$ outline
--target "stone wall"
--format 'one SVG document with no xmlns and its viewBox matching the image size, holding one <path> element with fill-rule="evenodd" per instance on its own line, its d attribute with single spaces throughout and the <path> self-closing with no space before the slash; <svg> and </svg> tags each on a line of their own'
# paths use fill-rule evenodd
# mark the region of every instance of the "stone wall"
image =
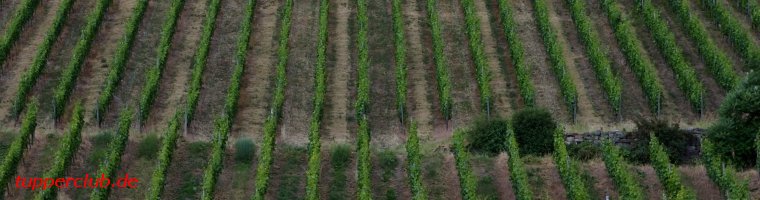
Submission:
<svg viewBox="0 0 760 200">
<path fill-rule="evenodd" d="M 603 131 L 599 130 L 599 131 L 588 132 L 584 133 L 565 133 L 565 144 L 577 144 L 586 141 L 590 142 L 594 144 L 600 144 L 608 139 L 617 145 L 621 145 L 624 146 L 629 144 L 633 141 L 625 137 L 627 132 L 617 130 L 607 131 Z M 699 138 L 702 138 L 703 134 L 706 132 L 705 129 L 699 128 L 688 128 L 684 130 L 694 135 Z"/>
</svg>

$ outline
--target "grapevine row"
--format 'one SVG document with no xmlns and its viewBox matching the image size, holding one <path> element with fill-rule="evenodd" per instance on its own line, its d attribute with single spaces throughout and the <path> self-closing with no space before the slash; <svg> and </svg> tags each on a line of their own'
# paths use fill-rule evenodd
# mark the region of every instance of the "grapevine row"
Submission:
<svg viewBox="0 0 760 200">
<path fill-rule="evenodd" d="M 11 47 L 20 35 L 21 31 L 28 20 L 31 19 L 32 15 L 39 4 L 40 0 L 24 0 L 14 12 L 6 29 L 2 36 L 0 36 L 0 65 L 2 65 L 10 52 Z"/>
<path fill-rule="evenodd" d="M 168 55 L 177 22 L 179 16 L 185 0 L 173 0 L 165 21 L 162 26 L 161 35 L 157 49 L 156 48 L 157 60 L 156 65 L 150 68 L 146 74 L 145 83 L 140 95 L 138 120 L 142 122 L 147 119 L 151 106 L 155 100 L 159 85 L 159 80 L 164 69 L 168 58 Z M 104 101 L 100 101 L 97 103 L 105 103 Z M 101 107 L 107 107 L 105 105 Z"/>
<path fill-rule="evenodd" d="M 357 171 L 358 199 L 363 200 L 367 200 L 371 199 L 371 192 L 370 175 L 371 171 L 370 160 L 370 132 L 369 121 L 367 116 L 370 103 L 370 91 L 368 43 L 368 27 L 367 4 L 366 0 L 357 0 L 357 7 L 358 35 L 357 39 L 358 55 L 359 59 L 358 64 L 358 70 L 357 99 L 355 104 L 356 116 L 359 120 L 358 123 L 359 127 L 357 139 Z"/>
<path fill-rule="evenodd" d="M 466 149 L 464 138 L 464 134 L 462 130 L 456 130 L 453 135 L 453 140 L 452 138 L 453 146 L 453 155 L 454 153 L 456 167 L 459 180 L 462 198 L 464 200 L 474 200 L 478 199 L 476 181 L 471 169 L 469 155 Z"/>
<path fill-rule="evenodd" d="M 164 189 L 166 178 L 170 164 L 172 160 L 172 156 L 179 136 L 178 131 L 180 127 L 180 117 L 185 115 L 181 113 L 177 113 L 172 119 L 169 124 L 166 130 L 165 135 L 163 139 L 161 148 L 158 153 L 158 164 L 156 168 L 151 177 L 150 187 L 146 196 L 146 199 L 153 200 L 157 200 L 161 199 L 161 195 Z"/>
<path fill-rule="evenodd" d="M 105 111 L 110 102 L 113 98 L 114 91 L 122 78 L 122 75 L 126 66 L 127 60 L 136 36 L 138 31 L 139 24 L 145 12 L 149 0 L 139 0 L 132 12 L 133 12 L 126 25 L 124 37 L 119 42 L 112 62 L 111 62 L 109 71 L 105 83 L 105 85 L 98 98 L 96 116 L 99 122 L 101 120 L 101 116 Z"/>
<path fill-rule="evenodd" d="M 674 165 L 671 164 L 665 149 L 653 134 L 650 137 L 650 142 L 649 147 L 651 163 L 656 173 L 658 178 L 663 186 L 667 197 L 667 199 L 694 199 L 693 195 L 681 182 L 680 176 L 676 170 Z"/>
<path fill-rule="evenodd" d="M 306 188 L 306 200 L 319 200 L 319 180 L 321 168 L 321 156 L 320 127 L 323 114 L 324 101 L 326 92 L 326 61 L 327 55 L 328 33 L 329 0 L 320 0 L 319 28 L 317 48 L 317 58 L 314 77 L 315 81 L 314 109 L 312 113 L 309 131 L 309 143 L 308 147 L 309 155 L 308 162 Z"/>
<path fill-rule="evenodd" d="M 748 0 L 738 0 L 737 3 L 741 8 L 745 9 L 747 15 L 749 16 L 753 29 L 758 30 L 760 30 L 760 7 L 756 1 Z"/>
<path fill-rule="evenodd" d="M 562 128 L 558 128 L 555 130 L 553 144 L 554 142 L 554 150 L 553 156 L 563 183 L 567 192 L 567 199 L 576 200 L 592 199 L 584 186 L 583 181 L 580 176 L 580 170 L 575 162 L 570 159 L 567 151 Z"/>
<path fill-rule="evenodd" d="M 671 10 L 676 13 L 679 23 L 683 26 L 687 36 L 694 42 L 700 55 L 704 60 L 712 75 L 719 85 L 726 90 L 732 89 L 739 81 L 739 79 L 728 57 L 715 43 L 710 37 L 706 29 L 699 19 L 698 19 L 692 14 L 690 9 L 686 0 L 669 0 L 668 4 Z"/>
<path fill-rule="evenodd" d="M 553 71 L 558 80 L 561 91 L 568 108 L 575 118 L 575 116 L 577 105 L 577 93 L 576 86 L 573 80 L 570 76 L 567 69 L 567 64 L 564 57 L 562 44 L 558 42 L 556 32 L 551 26 L 549 19 L 549 13 L 547 3 L 543 0 L 534 0 L 535 17 L 548 55 L 550 59 Z"/>
<path fill-rule="evenodd" d="M 714 23 L 719 24 L 718 27 L 731 42 L 734 47 L 735 47 L 749 69 L 760 69 L 760 46 L 753 41 L 752 40 L 749 32 L 741 26 L 740 22 L 719 2 L 707 0 L 700 0 L 702 7 L 708 12 Z"/>
<path fill-rule="evenodd" d="M 51 168 L 43 175 L 43 178 L 53 178 L 64 177 L 67 170 L 72 162 L 81 142 L 81 131 L 84 123 L 83 116 L 83 109 L 81 104 L 77 103 L 75 106 L 69 129 L 62 140 L 60 146 L 56 149 L 59 150 L 55 153 L 54 162 Z M 58 188 L 53 187 L 49 189 L 41 190 L 35 197 L 36 200 L 49 200 L 54 199 L 57 189 Z"/>
<path fill-rule="evenodd" d="M 273 155 L 275 144 L 275 136 L 285 97 L 284 92 L 287 83 L 286 76 L 286 68 L 288 57 L 288 41 L 291 25 L 291 17 L 293 0 L 286 0 L 282 13 L 281 28 L 279 31 L 278 62 L 276 69 L 275 87 L 273 97 L 271 111 L 264 124 L 264 136 L 261 149 L 261 154 L 257 168 L 256 175 L 255 191 L 252 199 L 257 200 L 263 200 L 268 187 L 268 181 L 270 177 L 270 172 L 273 161 Z"/>
<path fill-rule="evenodd" d="M 423 187 L 422 177 L 422 173 L 421 158 L 419 146 L 419 139 L 416 122 L 411 122 L 408 132 L 408 139 L 406 144 L 407 158 L 407 168 L 409 180 L 410 188 L 412 195 L 411 199 L 416 200 L 425 200 L 427 199 L 425 191 Z"/>
<path fill-rule="evenodd" d="M 406 42 L 404 34 L 404 20 L 402 14 L 402 10 L 401 0 L 392 0 L 392 14 L 395 46 L 396 78 L 396 88 L 397 86 L 396 95 L 396 99 L 400 121 L 404 122 L 404 118 L 406 109 L 407 83 L 407 74 L 406 51 Z"/>
<path fill-rule="evenodd" d="M 513 17 L 514 12 L 508 0 L 499 0 L 499 4 L 500 16 L 506 39 L 508 43 L 510 56 L 512 63 L 515 68 L 518 75 L 518 84 L 520 84 L 521 92 L 523 96 L 527 96 L 532 99 L 532 86 L 529 85 L 530 71 L 530 67 L 525 62 L 524 47 L 518 35 L 518 26 Z M 527 100 L 524 102 L 533 102 L 533 100 Z M 523 84 L 529 84 L 527 85 L 521 85 Z"/>
<path fill-rule="evenodd" d="M 122 156 L 128 142 L 130 125 L 132 121 L 132 111 L 128 109 L 121 112 L 118 121 L 118 125 L 115 138 L 109 145 L 109 152 L 107 158 L 101 164 L 97 173 L 95 173 L 115 181 L 114 177 L 120 165 Z M 111 187 L 107 187 L 103 188 L 97 188 L 92 191 L 90 198 L 94 200 L 107 199 L 110 192 Z"/>
<path fill-rule="evenodd" d="M 208 7 L 199 45 L 199 47 L 195 53 L 193 64 L 190 86 L 187 96 L 187 104 L 184 112 L 187 120 L 186 123 L 190 123 L 199 98 L 202 81 L 202 76 L 204 69 L 206 66 L 206 59 L 208 55 L 211 38 L 214 32 L 216 19 L 220 5 L 220 0 L 211 0 Z"/>
<path fill-rule="evenodd" d="M 510 125 L 509 129 L 508 127 L 507 140 L 508 167 L 510 174 L 510 178 L 515 195 L 516 199 L 521 200 L 528 200 L 532 199 L 533 194 L 530 188 L 528 180 L 528 176 L 523 162 L 520 156 L 518 144 L 515 137 L 513 130 Z"/>
<path fill-rule="evenodd" d="M 724 195 L 728 199 L 750 199 L 750 193 L 748 183 L 749 182 L 741 180 L 737 177 L 736 170 L 732 167 L 728 167 L 721 158 L 721 157 L 714 152 L 714 144 L 710 141 L 704 138 L 701 143 L 701 148 L 702 160 L 708 175 L 711 179 L 721 190 Z"/>
<path fill-rule="evenodd" d="M 433 56 L 435 64 L 437 86 L 440 103 L 441 111 L 445 119 L 451 119 L 452 115 L 452 108 L 451 85 L 449 73 L 446 58 L 444 54 L 444 44 L 441 31 L 441 24 L 438 18 L 438 13 L 436 7 L 436 0 L 427 0 L 427 9 L 433 45 Z"/>
<path fill-rule="evenodd" d="M 12 114 L 14 117 L 18 117 L 24 109 L 26 99 L 28 94 L 34 86 L 42 71 L 46 64 L 46 61 L 52 47 L 56 41 L 62 30 L 64 23 L 73 4 L 74 0 L 62 0 L 58 8 L 50 29 L 48 29 L 42 43 L 37 50 L 32 64 L 27 71 L 25 71 L 21 78 L 18 89 L 14 98 L 12 109 Z"/>
<path fill-rule="evenodd" d="M 212 154 L 207 167 L 204 172 L 202 191 L 202 195 L 201 199 L 207 199 L 209 200 L 213 198 L 215 184 L 218 180 L 218 176 L 222 169 L 224 152 L 232 123 L 236 114 L 236 106 L 238 101 L 240 84 L 245 66 L 247 51 L 251 33 L 251 26 L 253 19 L 253 10 L 255 6 L 255 0 L 247 0 L 244 17 L 241 23 L 241 30 L 238 37 L 235 55 L 235 64 L 233 72 L 224 105 L 224 115 L 216 121 L 214 132 L 214 139 L 212 142 L 213 147 Z"/>
<path fill-rule="evenodd" d="M 660 108 L 660 103 L 663 93 L 663 87 L 657 76 L 655 68 L 642 51 L 641 43 L 635 35 L 635 32 L 631 23 L 624 15 L 614 0 L 603 0 L 602 5 L 607 14 L 608 19 L 613 28 L 618 43 L 628 63 L 636 75 L 646 95 L 650 108 L 654 111 L 659 114 Z"/>
<path fill-rule="evenodd" d="M 638 7 L 639 15 L 652 33 L 656 45 L 675 74 L 679 88 L 686 94 L 687 98 L 695 109 L 700 112 L 702 111 L 704 89 L 693 67 L 687 61 L 683 52 L 676 42 L 674 34 L 668 27 L 667 23 L 662 17 L 659 12 L 654 6 L 650 0 L 639 0 Z"/>
<path fill-rule="evenodd" d="M 62 73 L 62 77 L 55 89 L 53 94 L 54 108 L 53 116 L 57 120 L 64 112 L 65 106 L 68 100 L 86 57 L 90 49 L 92 42 L 96 35 L 99 25 L 100 25 L 108 7 L 112 0 L 98 0 L 94 9 L 87 17 L 85 26 L 82 30 L 79 39 L 74 48 L 71 59 Z"/>
<path fill-rule="evenodd" d="M 469 42 L 469 47 L 475 68 L 476 77 L 481 100 L 481 109 L 490 114 L 490 109 L 492 105 L 490 82 L 490 74 L 484 50 L 484 46 L 481 37 L 480 23 L 475 8 L 473 0 L 462 0 L 461 4 L 465 19 L 465 27 Z M 527 103 L 528 102 L 532 102 L 532 96 L 523 97 Z M 528 92 L 522 90 L 520 92 Z M 518 83 L 521 87 L 523 85 Z M 526 104 L 532 105 L 531 103 Z"/>
<path fill-rule="evenodd" d="M 602 158 L 605 164 L 605 166 L 609 175 L 613 181 L 621 199 L 632 200 L 642 200 L 646 197 L 641 187 L 637 182 L 634 175 L 630 170 L 630 165 L 626 162 L 619 149 L 613 145 L 609 140 L 603 143 L 603 154 Z"/>
<path fill-rule="evenodd" d="M 602 42 L 599 38 L 598 34 L 595 30 L 593 23 L 590 18 L 586 13 L 586 9 L 584 1 L 576 0 L 567 0 L 568 5 L 570 6 L 571 16 L 575 24 L 580 40 L 585 45 L 585 50 L 597 78 L 601 86 L 605 92 L 608 100 L 614 112 L 619 113 L 621 108 L 622 84 L 620 79 L 614 73 L 611 64 L 612 63 L 605 50 L 602 46 Z"/>
<path fill-rule="evenodd" d="M 5 194 L 6 190 L 6 186 L 9 186 L 13 176 L 16 172 L 24 153 L 31 144 L 34 132 L 37 125 L 37 113 L 38 109 L 36 100 L 32 100 L 27 106 L 28 108 L 24 119 L 23 119 L 19 133 L 9 147 L 7 152 L 0 164 L 0 194 Z"/>
</svg>

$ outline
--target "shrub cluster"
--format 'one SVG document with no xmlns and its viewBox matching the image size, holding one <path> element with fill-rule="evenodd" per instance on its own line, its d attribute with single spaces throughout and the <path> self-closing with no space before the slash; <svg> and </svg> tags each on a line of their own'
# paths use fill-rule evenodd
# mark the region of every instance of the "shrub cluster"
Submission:
<svg viewBox="0 0 760 200">
<path fill-rule="evenodd" d="M 548 111 L 542 108 L 526 108 L 514 114 L 512 118 L 513 131 L 514 131 L 516 140 L 520 145 L 520 154 L 536 155 L 540 156 L 552 152 L 554 148 L 553 147 L 554 133 L 557 128 L 557 124 Z"/>
</svg>

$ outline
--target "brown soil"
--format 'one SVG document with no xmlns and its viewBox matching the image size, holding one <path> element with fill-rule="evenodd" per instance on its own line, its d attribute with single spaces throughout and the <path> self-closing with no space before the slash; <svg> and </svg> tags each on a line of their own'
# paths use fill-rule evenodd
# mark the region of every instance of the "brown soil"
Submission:
<svg viewBox="0 0 760 200">
<path fill-rule="evenodd" d="M 537 106 L 544 107 L 548 109 L 558 121 L 565 122 L 571 121 L 571 118 L 561 94 L 559 87 L 558 81 L 551 68 L 548 56 L 536 22 L 534 16 L 535 11 L 532 2 L 527 0 L 522 0 L 513 3 L 515 13 L 514 17 L 516 23 L 520 25 L 518 28 L 518 33 L 523 43 L 525 50 L 526 63 L 532 68 L 532 78 L 535 90 L 535 100 Z"/>
<path fill-rule="evenodd" d="M 0 33 L 4 33 L 8 26 L 7 25 L 9 21 L 10 21 L 17 9 L 17 8 L 21 2 L 22 1 L 14 0 L 2 0 L 4 1 L 0 1 Z M 44 3 L 39 3 L 38 6 L 43 4 Z"/>
<path fill-rule="evenodd" d="M 461 200 L 460 186 L 456 169 L 453 154 L 447 151 L 441 152 L 435 151 L 422 156 L 422 175 L 423 187 L 427 193 L 427 197 L 430 199 L 434 199 L 438 200 L 442 199 Z"/>
<path fill-rule="evenodd" d="M 618 116 L 610 105 L 606 94 L 600 85 L 595 72 L 588 59 L 586 54 L 585 47 L 581 42 L 577 29 L 567 5 L 566 1 L 556 0 L 549 0 L 547 5 L 549 6 L 550 21 L 557 36 L 558 41 L 563 48 L 563 54 L 567 63 L 567 69 L 576 86 L 577 94 L 578 94 L 576 123 L 585 125 L 592 129 L 600 129 L 604 127 L 609 123 L 618 120 Z"/>
<path fill-rule="evenodd" d="M 234 150 L 228 149 L 224 157 L 224 162 L 222 170 L 218 177 L 218 181 L 215 187 L 215 195 L 214 199 L 245 199 L 250 198 L 254 194 L 256 170 L 257 162 L 254 157 L 253 163 L 246 164 L 235 161 L 234 156 Z M 228 141 L 228 143 L 232 142 L 233 145 L 235 141 Z"/>
<path fill-rule="evenodd" d="M 444 55 L 447 61 L 451 83 L 452 109 L 452 118 L 450 127 L 456 127 L 468 124 L 480 116 L 481 111 L 480 104 L 479 90 L 475 76 L 475 69 L 470 52 L 464 24 L 464 18 L 459 1 L 455 0 L 439 1 L 437 9 L 441 26 L 441 31 L 444 43 Z M 436 134 L 432 135 L 436 141 L 441 140 L 448 141 L 452 133 L 452 128 L 444 131 L 435 130 Z"/>
<path fill-rule="evenodd" d="M 149 116 L 145 123 L 145 128 L 142 130 L 161 130 L 173 116 L 178 109 L 184 109 L 180 107 L 186 103 L 185 99 L 191 78 L 192 64 L 194 55 L 200 41 L 200 37 L 207 7 L 207 1 L 198 0 L 185 1 L 183 9 L 177 22 L 175 31 L 166 64 L 159 84 L 158 91 Z"/>
<path fill-rule="evenodd" d="M 718 187 L 710 180 L 704 167 L 705 166 L 679 166 L 678 169 L 684 186 L 694 191 L 698 199 L 723 199 Z"/>
<path fill-rule="evenodd" d="M 265 195 L 265 199 L 281 199 L 285 196 L 281 196 L 283 188 L 286 193 L 290 193 L 296 197 L 301 197 L 305 196 L 306 180 L 306 171 L 308 156 L 304 148 L 289 146 L 285 144 L 278 144 L 275 148 L 273 155 L 275 158 L 271 166 L 269 184 Z M 297 159 L 297 163 L 293 162 Z"/>
<path fill-rule="evenodd" d="M 486 175 L 493 177 L 494 183 L 498 190 L 499 194 L 498 199 L 503 199 L 512 200 L 516 199 L 510 177 L 508 162 L 508 157 L 506 153 L 502 153 L 493 159 L 493 166 L 483 166 L 485 171 L 491 171 Z M 472 166 L 475 168 L 477 166 Z"/>
<path fill-rule="evenodd" d="M 201 195 L 201 188 L 203 176 L 203 171 L 209 159 L 210 145 L 206 144 L 208 151 L 198 152 L 192 152 L 190 149 L 191 143 L 187 141 L 182 136 L 179 140 L 166 176 L 166 181 L 164 185 L 164 193 L 161 195 L 162 199 L 199 199 Z"/>
<path fill-rule="evenodd" d="M 530 180 L 530 176 L 538 176 L 541 180 L 542 184 L 538 185 L 537 186 L 534 182 L 531 187 L 535 199 L 567 199 L 566 192 L 560 176 L 556 166 L 551 156 L 544 156 L 546 157 L 535 158 L 539 162 L 532 163 L 526 162 L 525 165 L 526 170 L 528 174 Z"/>
<path fill-rule="evenodd" d="M 640 185 L 646 194 L 648 199 L 661 199 L 664 192 L 662 185 L 659 181 L 655 172 L 653 168 L 647 164 L 643 166 L 636 166 L 635 169 L 639 176 L 637 181 Z"/>
<path fill-rule="evenodd" d="M 263 127 L 266 118 L 269 114 L 274 73 L 274 66 L 276 66 L 276 56 L 277 42 L 274 35 L 278 33 L 277 24 L 278 19 L 277 14 L 278 9 L 281 3 L 278 1 L 257 1 L 254 16 L 251 37 L 249 42 L 250 48 L 247 52 L 246 66 L 241 83 L 239 102 L 237 107 L 238 111 L 233 128 L 231 137 L 235 138 L 249 137 L 259 142 L 262 137 Z"/>
<path fill-rule="evenodd" d="M 350 6 L 354 5 L 347 0 L 337 0 L 331 2 L 329 25 L 331 32 L 328 47 L 327 87 L 328 97 L 325 101 L 324 132 L 323 140 L 339 143 L 346 143 L 353 137 L 349 132 L 349 118 L 353 118 L 353 103 L 351 100 L 354 82 L 355 78 L 351 75 L 355 73 L 353 65 L 356 52 L 350 49 L 352 38 L 350 29 L 353 25 L 348 23 L 354 16 L 355 8 Z"/>
<path fill-rule="evenodd" d="M 751 20 L 749 15 L 745 8 L 739 6 L 738 1 L 718 1 L 716 2 L 721 3 L 724 8 L 730 13 L 732 17 L 738 21 L 742 28 L 749 33 L 750 38 L 754 43 L 756 45 L 760 44 L 760 34 L 756 30 L 758 29 L 753 29 Z M 757 4 L 757 2 L 754 3 Z"/>
<path fill-rule="evenodd" d="M 614 185 L 613 181 L 607 172 L 604 162 L 600 160 L 592 160 L 586 162 L 582 164 L 582 169 L 591 174 L 596 182 L 594 184 L 594 190 L 597 195 L 597 199 L 604 199 L 607 195 L 611 199 L 619 199 L 618 193 Z"/>
<path fill-rule="evenodd" d="M 690 7 L 691 14 L 698 19 L 708 32 L 710 37 L 713 41 L 733 62 L 735 71 L 740 74 L 742 74 L 738 72 L 748 72 L 749 70 L 741 58 L 740 54 L 739 54 L 730 41 L 720 30 L 718 26 L 709 16 L 705 9 L 696 1 L 685 1 Z"/>
<path fill-rule="evenodd" d="M 138 154 L 138 146 L 139 142 L 137 142 L 135 137 L 131 136 L 131 140 L 127 145 L 123 155 L 122 156 L 120 166 L 115 176 L 118 177 L 123 177 L 127 174 L 131 177 L 137 178 L 139 181 L 136 188 L 132 189 L 113 188 L 110 194 L 110 198 L 115 199 L 144 199 L 148 193 L 150 189 L 152 175 L 158 163 L 159 163 L 157 158 L 153 159 L 141 158 Z M 158 152 L 155 153 L 156 157 L 158 157 Z"/>
<path fill-rule="evenodd" d="M 622 103 L 621 113 L 624 120 L 631 120 L 643 117 L 653 117 L 654 115 L 650 109 L 647 102 L 646 97 L 638 80 L 635 74 L 626 61 L 617 42 L 612 28 L 603 9 L 599 0 L 592 0 L 586 3 L 588 16 L 596 23 L 596 29 L 601 40 L 606 42 L 603 47 L 607 49 L 607 53 L 612 63 L 612 68 L 622 80 Z"/>
<path fill-rule="evenodd" d="M 53 137 L 37 132 L 36 133 L 33 141 L 24 153 L 15 175 L 27 178 L 38 177 L 42 177 L 44 173 L 52 167 L 52 164 L 44 164 L 54 160 L 54 153 L 56 148 L 60 145 L 58 141 L 61 135 L 53 136 Z M 7 199 L 31 199 L 38 192 L 25 189 L 18 189 L 13 186 L 8 186 L 6 194 Z"/>
<path fill-rule="evenodd" d="M 420 9 L 419 4 L 425 4 L 425 2 L 418 2 L 414 0 L 404 1 L 402 11 L 405 18 L 405 38 L 407 42 L 407 51 L 408 87 L 407 109 L 411 119 L 418 123 L 418 133 L 422 136 L 426 136 L 432 133 L 434 124 L 441 124 L 442 115 L 437 113 L 440 113 L 438 105 L 437 94 L 437 84 L 434 79 L 435 67 L 432 63 L 430 58 L 431 53 L 430 34 L 425 11 Z"/>
<path fill-rule="evenodd" d="M 209 45 L 209 50 L 208 55 L 201 80 L 201 88 L 197 107 L 194 113 L 193 121 L 190 124 L 190 130 L 196 135 L 207 138 L 211 138 L 214 127 L 214 120 L 220 118 L 224 113 L 224 105 L 235 63 L 233 58 L 236 50 L 237 41 L 239 34 L 245 5 L 245 1 L 241 0 L 233 1 L 221 1 L 218 15 L 216 16 L 214 30 Z"/>
<path fill-rule="evenodd" d="M 27 71 L 33 60 L 38 48 L 43 41 L 47 31 L 52 24 L 54 16 L 55 9 L 61 1 L 58 0 L 41 2 L 32 17 L 24 28 L 25 31 L 19 37 L 15 45 L 10 49 L 10 53 L 5 61 L 0 68 L 0 98 L 0 121 L 3 121 L 3 125 L 11 128 L 13 123 L 10 114 L 12 105 L 18 89 L 18 84 L 24 72 Z"/>
<path fill-rule="evenodd" d="M 289 55 L 286 73 L 287 85 L 285 91 L 285 101 L 283 107 L 283 117 L 277 141 L 300 146 L 306 146 L 308 143 L 308 134 L 313 108 L 313 97 L 315 89 L 314 77 L 315 73 L 317 41 L 319 17 L 319 9 L 314 9 L 319 7 L 319 1 L 310 1 L 298 3 L 293 5 L 292 16 L 291 32 L 288 43 Z"/>
<path fill-rule="evenodd" d="M 504 55 L 498 52 L 499 43 L 497 42 L 497 38 L 503 37 L 503 32 L 494 32 L 489 16 L 490 12 L 485 1 L 475 1 L 475 7 L 479 19 L 481 32 L 481 38 L 484 45 L 484 52 L 487 60 L 490 73 L 490 85 L 492 90 L 493 106 L 493 113 L 499 116 L 510 116 L 514 109 L 510 99 L 509 98 L 509 92 L 514 90 L 514 85 L 508 84 L 507 77 L 504 72 L 504 68 L 511 67 L 503 64 L 512 61 L 506 61 L 500 62 L 499 58 Z M 513 77 L 509 77 L 509 79 L 514 79 Z"/>
</svg>

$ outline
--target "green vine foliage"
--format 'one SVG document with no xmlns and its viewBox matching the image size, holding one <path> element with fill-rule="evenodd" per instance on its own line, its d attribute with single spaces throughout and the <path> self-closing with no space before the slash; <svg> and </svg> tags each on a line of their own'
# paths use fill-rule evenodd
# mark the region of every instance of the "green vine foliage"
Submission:
<svg viewBox="0 0 760 200">
<path fill-rule="evenodd" d="M 18 166 L 26 149 L 30 146 L 34 136 L 34 132 L 37 125 L 37 119 L 38 105 L 37 101 L 33 99 L 27 106 L 27 112 L 22 121 L 21 128 L 18 135 L 11 144 L 4 158 L 0 164 L 0 189 L 0 194 L 5 194 L 6 190 L 10 184 L 13 175 L 17 172 Z"/>
<path fill-rule="evenodd" d="M 441 31 L 441 24 L 439 20 L 438 15 L 436 0 L 427 0 L 427 10 L 431 32 L 433 47 L 433 58 L 435 63 L 436 77 L 441 111 L 445 119 L 449 120 L 452 116 L 452 110 L 451 83 L 446 58 L 444 52 L 444 43 Z"/>
<path fill-rule="evenodd" d="M 634 174 L 631 173 L 630 166 L 621 154 L 620 150 L 609 141 L 605 141 L 603 145 L 603 157 L 602 157 L 609 175 L 613 181 L 620 196 L 620 199 L 627 200 L 643 200 L 645 197 L 643 190 L 636 180 Z"/>
<path fill-rule="evenodd" d="M 68 131 L 64 135 L 64 137 L 61 141 L 60 145 L 55 153 L 52 168 L 45 172 L 43 176 L 45 178 L 55 178 L 64 177 L 68 168 L 71 164 L 81 142 L 81 132 L 84 122 L 83 118 L 84 118 L 82 103 L 76 103 L 74 109 Z M 55 199 L 57 189 L 55 186 L 48 189 L 42 190 L 34 197 L 37 200 L 50 200 Z"/>
<path fill-rule="evenodd" d="M 114 180 L 115 174 L 119 168 L 124 151 L 128 142 L 130 125 L 131 125 L 133 112 L 129 109 L 121 112 L 118 121 L 118 125 L 115 138 L 109 145 L 109 151 L 107 157 L 101 164 L 97 173 Z M 104 188 L 95 188 L 92 192 L 89 198 L 95 200 L 108 199 L 111 187 L 106 187 Z"/>
<path fill-rule="evenodd" d="M 328 36 L 328 32 L 329 0 L 320 0 L 319 28 L 317 48 L 317 59 L 314 78 L 315 82 L 314 109 L 312 113 L 309 131 L 309 139 L 308 152 L 309 150 L 308 166 L 306 174 L 307 178 L 306 185 L 306 200 L 319 200 L 319 180 L 321 168 L 321 153 L 320 128 L 323 112 L 326 89 L 326 64 Z"/>
<path fill-rule="evenodd" d="M 6 29 L 4 33 L 0 37 L 0 65 L 2 65 L 7 58 L 11 48 L 20 35 L 23 27 L 32 16 L 35 10 L 39 4 L 40 0 L 25 0 L 20 3 L 9 21 Z"/>
</svg>

